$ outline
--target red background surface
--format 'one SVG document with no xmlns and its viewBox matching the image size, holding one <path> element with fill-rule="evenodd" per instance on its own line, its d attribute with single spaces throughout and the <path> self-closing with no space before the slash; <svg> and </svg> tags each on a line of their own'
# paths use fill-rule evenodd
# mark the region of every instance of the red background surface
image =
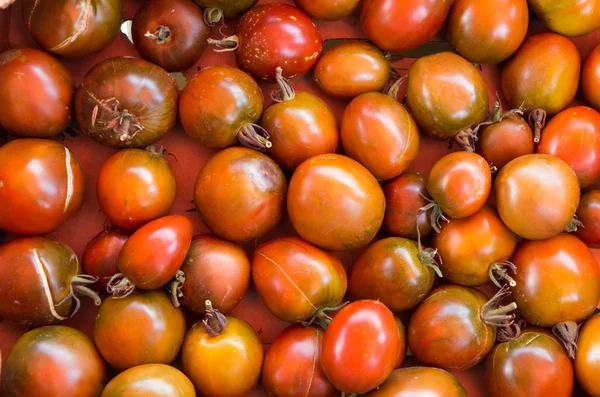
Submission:
<svg viewBox="0 0 600 397">
<path fill-rule="evenodd" d="M 84 205 L 79 214 L 49 236 L 64 242 L 81 255 L 87 242 L 103 228 L 105 220 L 96 201 L 95 186 L 100 165 L 115 151 L 97 144 L 87 137 L 79 136 L 72 140 L 62 142 L 74 152 L 84 168 L 86 180 L 86 197 Z M 179 125 L 160 143 L 178 158 L 167 157 L 177 178 L 177 197 L 172 213 L 186 216 L 193 222 L 195 234 L 209 232 L 195 213 L 186 211 L 192 209 L 193 187 L 198 172 L 213 152 L 187 138 Z M 247 320 L 258 332 L 266 348 L 288 324 L 276 319 L 268 312 L 252 287 L 244 300 L 231 314 Z M 7 11 L 0 11 L 0 49 L 28 47 L 37 47 L 22 24 L 20 0 Z M 134 47 L 124 35 L 120 34 L 110 46 L 94 56 L 79 60 L 62 60 L 71 71 L 77 84 L 81 81 L 86 72 L 99 61 L 110 57 L 127 55 L 140 57 Z M 360 29 L 358 18 L 356 14 L 343 21 L 335 22 L 316 22 L 324 39 L 365 37 Z M 427 173 L 435 161 L 449 151 L 447 143 L 438 141 L 422 136 L 420 155 L 410 170 Z M 454 373 L 466 387 L 470 397 L 486 396 L 481 365 L 468 371 Z M 313 82 L 310 73 L 294 80 L 294 86 L 297 91 L 308 91 L 320 96 L 327 101 L 340 121 L 346 102 L 325 98 Z M 63 323 L 82 330 L 91 336 L 96 308 L 87 300 L 76 317 Z M 235 65 L 234 53 L 217 54 L 209 48 L 194 67 L 185 72 L 189 79 L 196 73 L 198 67 L 220 64 Z M 0 349 L 5 357 L 15 340 L 27 330 L 4 320 L 0 325 Z M 499 87 L 499 68 L 495 66 L 484 66 L 482 72 L 489 89 L 490 105 L 494 100 L 496 91 Z M 583 60 L 595 45 L 600 44 L 600 30 L 587 36 L 573 39 L 580 51 Z M 257 241 L 245 245 L 250 254 L 255 245 L 279 235 L 289 235 L 295 233 L 285 218 L 281 225 Z M 124 18 L 131 19 L 144 0 L 123 0 Z M 339 254 L 349 269 L 359 252 L 354 251 Z M 261 83 L 267 105 L 271 102 L 270 93 L 276 86 L 269 84 Z M 234 33 L 235 21 L 227 20 L 223 33 Z M 544 29 L 535 21 L 530 27 L 530 34 Z M 294 3 L 286 0 L 261 0 L 258 4 L 279 2 Z M 251 396 L 264 396 L 264 392 L 258 388 Z M 188 326 L 199 318 L 188 316 Z M 213 38 L 221 38 L 216 27 L 213 31 Z M 405 365 L 415 365 L 414 360 L 407 358 Z M 600 250 L 595 250 L 595 257 L 600 260 Z M 586 395 L 577 389 L 574 395 Z M 583 103 L 579 96 L 575 103 Z M 406 60 L 403 66 L 408 66 L 410 61 Z"/>
</svg>

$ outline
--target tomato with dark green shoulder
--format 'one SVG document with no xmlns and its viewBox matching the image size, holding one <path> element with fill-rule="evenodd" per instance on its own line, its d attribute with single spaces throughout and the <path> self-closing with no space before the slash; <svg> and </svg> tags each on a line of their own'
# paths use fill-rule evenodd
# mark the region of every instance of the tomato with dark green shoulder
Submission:
<svg viewBox="0 0 600 397">
<path fill-rule="evenodd" d="M 582 36 L 591 33 L 600 28 L 600 1 L 596 0 L 564 0 L 560 1 L 548 0 L 527 0 L 530 6 L 536 15 L 549 29 L 566 36 Z"/>
</svg>

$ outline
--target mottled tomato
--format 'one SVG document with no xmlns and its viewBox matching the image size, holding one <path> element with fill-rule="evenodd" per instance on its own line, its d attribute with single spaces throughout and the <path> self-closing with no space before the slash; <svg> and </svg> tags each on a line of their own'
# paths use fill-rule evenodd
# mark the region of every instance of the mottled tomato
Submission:
<svg viewBox="0 0 600 397">
<path fill-rule="evenodd" d="M 245 241 L 258 238 L 275 226 L 283 216 L 287 183 L 279 166 L 267 156 L 252 149 L 236 147 L 232 147 L 219 152 L 206 163 L 198 175 L 195 186 L 195 205 L 201 219 L 205 225 L 221 238 L 234 241 Z"/>
<path fill-rule="evenodd" d="M 340 393 L 328 380 L 320 365 L 320 359 L 323 335 L 323 331 L 316 328 L 293 325 L 284 330 L 271 345 L 265 356 L 262 374 L 262 385 L 268 397 L 293 397 L 297 396 L 314 397 L 338 397 Z"/>
<path fill-rule="evenodd" d="M 335 46 L 322 55 L 317 62 L 314 69 L 314 80 L 321 90 L 329 96 L 340 99 L 350 99 L 367 92 L 381 92 L 385 87 L 390 77 L 391 69 L 389 62 L 378 48 L 367 42 L 354 40 L 349 40 Z"/>
<path fill-rule="evenodd" d="M 581 71 L 581 86 L 584 97 L 596 110 L 600 110 L 600 90 L 597 89 L 600 87 L 600 45 L 597 45 L 590 53 L 586 59 Z"/>
<path fill-rule="evenodd" d="M 398 350 L 400 346 L 398 327 L 392 313 L 383 303 L 373 300 L 360 300 L 349 304 L 338 312 L 327 328 L 323 337 L 321 357 L 321 366 L 330 382 L 339 390 L 348 393 L 366 393 L 382 384 L 394 368 L 398 357 Z"/>
<path fill-rule="evenodd" d="M 192 383 L 182 372 L 175 368 L 164 364 L 146 364 L 131 368 L 119 374 L 108 383 L 102 393 L 102 397 L 121 397 L 125 396 L 132 397 L 197 397 Z"/>
<path fill-rule="evenodd" d="M 118 34 L 122 18 L 122 0 L 88 0 L 84 2 L 77 0 L 23 0 L 23 18 L 25 25 L 37 43 L 46 50 L 62 56 L 71 57 L 82 57 L 95 53 L 109 45 Z"/>
<path fill-rule="evenodd" d="M 98 292 L 106 292 L 108 280 L 113 276 L 119 272 L 118 265 L 118 256 L 129 235 L 125 232 L 115 228 L 107 228 L 101 232 L 88 242 L 84 250 L 82 258 L 82 266 L 83 272 L 91 276 L 99 278 L 97 282 L 90 287 Z"/>
<path fill-rule="evenodd" d="M 343 19 L 351 15 L 358 6 L 360 0 L 323 0 L 316 2 L 313 0 L 295 0 L 296 5 L 305 12 L 312 18 L 319 20 L 334 21 Z"/>
<path fill-rule="evenodd" d="M 94 341 L 102 356 L 110 366 L 120 371 L 143 364 L 171 364 L 177 356 L 180 350 L 186 330 L 185 317 L 182 308 L 174 308 L 168 296 L 163 290 L 136 291 L 125 297 L 120 298 L 110 297 L 105 299 L 96 316 L 94 327 Z"/>
<path fill-rule="evenodd" d="M 600 0 L 565 0 L 561 1 L 549 0 L 527 0 L 536 16 L 550 29 L 566 36 L 582 36 L 591 33 L 600 28 Z"/>
<path fill-rule="evenodd" d="M 447 371 L 438 368 L 422 367 L 409 367 L 395 370 L 379 388 L 367 394 L 366 397 L 402 397 L 407 396 L 448 397 L 468 397 L 467 392 L 459 380 Z"/>
<path fill-rule="evenodd" d="M 252 259 L 252 273 L 254 284 L 259 294 L 268 308 L 276 317 L 292 323 L 307 321 L 313 317 L 328 319 L 324 311 L 339 306 L 344 297 L 347 287 L 347 276 L 342 262 L 336 257 L 296 237 L 283 237 L 268 242 L 258 247 L 255 252 Z"/>
<path fill-rule="evenodd" d="M 240 16 L 255 5 L 258 0 L 193 0 L 199 5 L 207 9 L 208 15 L 219 14 L 219 18 L 211 19 L 212 24 L 218 22 L 223 16 L 227 18 L 234 18 Z"/>
<path fill-rule="evenodd" d="M 596 189 L 587 192 L 582 195 L 580 201 L 579 206 L 577 210 L 576 215 L 579 220 L 584 226 L 577 228 L 575 235 L 581 239 L 585 244 L 592 248 L 600 248 L 600 190 Z"/>
<path fill-rule="evenodd" d="M 596 353 L 600 347 L 600 315 L 595 315 L 584 322 L 580 330 L 577 342 L 577 352 L 574 363 L 575 373 L 580 384 L 585 390 L 589 394 L 593 396 L 600 396 L 600 386 L 597 381 L 597 374 L 600 373 L 600 364 Z"/>
<path fill-rule="evenodd" d="M 364 0 L 362 6 L 360 18 L 361 26 L 367 37 L 378 47 L 386 51 L 399 52 L 415 48 L 425 43 L 441 30 L 448 15 L 452 1 L 448 0 L 405 0 L 401 2 L 394 0 Z"/>
<path fill-rule="evenodd" d="M 168 71 L 183 71 L 194 65 L 198 60 L 207 46 L 207 40 L 211 34 L 211 29 L 205 24 L 202 10 L 190 0 L 173 0 L 166 2 L 159 0 L 149 0 L 137 12 L 134 17 L 131 32 L 134 45 L 143 58 L 157 64 Z"/>
<path fill-rule="evenodd" d="M 478 136 L 477 152 L 483 156 L 489 163 L 498 169 L 502 169 L 509 162 L 518 157 L 534 153 L 535 148 L 533 132 L 526 120 L 518 114 L 512 113 L 503 117 L 497 122 L 483 127 L 479 129 Z"/>
<path fill-rule="evenodd" d="M 3 370 L 3 384 L 5 397 L 13 397 L 52 396 L 71 397 L 99 397 L 107 377 L 106 365 L 89 337 L 76 329 L 64 326 L 48 326 L 32 330 L 21 336 L 12 348 L 7 357 Z"/>
<path fill-rule="evenodd" d="M 301 164 L 294 173 L 290 182 L 287 203 L 288 213 L 294 228 L 303 239 L 324 249 L 335 251 L 347 250 L 361 247 L 367 244 L 374 238 L 382 223 L 385 211 L 385 196 L 377 181 L 368 170 L 359 163 L 345 156 L 336 154 L 328 154 L 314 157 Z"/>
<path fill-rule="evenodd" d="M 501 170 L 496 179 L 495 184 L 497 208 L 502 220 L 514 233 L 528 239 L 537 240 L 551 237 L 563 231 L 572 220 L 578 206 L 580 190 L 577 176 L 568 164 L 556 157 L 543 154 L 531 154 L 523 156 L 511 161 Z"/>
</svg>

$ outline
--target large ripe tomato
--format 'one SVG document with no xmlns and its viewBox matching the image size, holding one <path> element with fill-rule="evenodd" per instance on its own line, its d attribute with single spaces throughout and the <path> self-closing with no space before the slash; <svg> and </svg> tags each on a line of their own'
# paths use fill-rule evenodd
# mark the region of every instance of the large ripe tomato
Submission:
<svg viewBox="0 0 600 397">
<path fill-rule="evenodd" d="M 104 300 L 95 318 L 94 331 L 94 341 L 102 356 L 111 367 L 121 371 L 133 367 L 144 364 L 171 364 L 177 356 L 180 350 L 186 330 L 186 324 L 183 309 L 173 307 L 167 294 L 159 289 L 151 291 L 135 291 L 131 295 L 121 298 L 110 297 Z"/>
<path fill-rule="evenodd" d="M 545 239 L 553 236 L 564 230 L 572 220 L 578 206 L 580 190 L 577 176 L 568 164 L 556 157 L 543 154 L 530 154 L 515 159 L 502 168 L 495 181 L 496 199 L 498 211 L 503 221 L 514 233 L 525 238 L 534 240 Z"/>
<path fill-rule="evenodd" d="M 340 99 L 350 99 L 367 92 L 381 92 L 385 87 L 390 77 L 391 69 L 389 62 L 378 48 L 367 42 L 354 40 L 340 43 L 323 54 L 316 63 L 314 70 L 314 80 L 321 90 L 329 96 Z"/>
<path fill-rule="evenodd" d="M 134 44 L 139 53 L 147 60 L 157 64 L 168 71 L 183 71 L 194 65 L 198 60 L 207 46 L 207 40 L 211 34 L 211 29 L 205 24 L 202 10 L 190 0 L 172 0 L 167 2 L 159 0 L 152 0 L 146 2 L 137 12 L 134 18 L 131 32 Z"/>
<path fill-rule="evenodd" d="M 119 374 L 108 383 L 104 389 L 101 397 L 121 397 L 125 396 L 132 397 L 197 397 L 192 383 L 182 372 L 175 368 L 164 364 L 146 364 L 131 368 Z"/>
<path fill-rule="evenodd" d="M 575 373 L 580 384 L 585 390 L 589 394 L 593 396 L 600 396 L 600 385 L 597 381 L 597 374 L 600 373 L 600 363 L 598 359 L 597 353 L 600 348 L 600 315 L 596 314 L 584 322 L 580 330 L 577 342 L 577 352 L 574 363 Z"/>
<path fill-rule="evenodd" d="M 3 369 L 2 378 L 5 397 L 59 396 L 64 397 L 99 397 L 107 377 L 106 365 L 89 337 L 76 329 L 64 326 L 48 326 L 32 330 L 21 336 L 12 348 L 7 357 Z"/>
<path fill-rule="evenodd" d="M 132 57 L 115 57 L 101 61 L 88 71 L 77 90 L 75 100 L 76 119 L 81 130 L 103 145 L 117 148 L 136 147 L 144 147 L 158 140 L 168 133 L 177 121 L 177 105 L 179 97 L 179 89 L 174 79 L 163 69 L 152 63 Z"/>
<path fill-rule="evenodd" d="M 583 227 L 579 227 L 575 233 L 585 244 L 592 248 L 600 248 L 600 190 L 595 189 L 587 192 L 582 195 L 580 201 L 576 214 Z"/>
<path fill-rule="evenodd" d="M 480 128 L 478 134 L 477 152 L 483 156 L 489 163 L 498 169 L 502 169 L 505 165 L 514 159 L 525 155 L 534 153 L 535 148 L 533 132 L 526 120 L 518 114 L 512 113 L 502 117 L 498 122 Z"/>
<path fill-rule="evenodd" d="M 565 36 L 582 36 L 591 33 L 600 28 L 600 0 L 564 0 L 560 1 L 552 0 L 527 0 L 536 16 L 550 29 Z"/>
<path fill-rule="evenodd" d="M 0 54 L 0 79 L 2 83 L 0 87 L 0 125 L 12 134 L 23 137 L 32 137 L 45 138 L 57 135 L 67 127 L 71 118 L 72 101 L 74 89 L 73 79 L 68 69 L 56 59 L 45 52 L 35 49 L 24 48 L 8 50 Z"/>
<path fill-rule="evenodd" d="M 308 321 L 314 316 L 321 318 L 328 318 L 324 311 L 339 306 L 346 292 L 347 286 L 347 276 L 342 262 L 336 257 L 296 237 L 283 237 L 268 242 L 258 247 L 255 252 L 252 259 L 252 275 L 257 291 L 270 311 L 278 318 L 292 323 Z"/>
<path fill-rule="evenodd" d="M 206 11 L 208 15 L 218 14 L 219 18 L 210 19 L 210 22 L 215 23 L 220 21 L 222 17 L 231 18 L 239 17 L 240 16 L 255 5 L 258 0 L 193 0 L 199 5 L 209 10 Z"/>
<path fill-rule="evenodd" d="M 249 75 L 238 69 L 224 65 L 219 65 L 206 68 L 197 73 L 188 83 L 182 92 L 179 107 L 179 112 L 182 125 L 187 134 L 201 144 L 210 148 L 220 149 L 231 146 L 239 142 L 247 146 L 260 150 L 270 147 L 270 142 L 266 139 L 270 136 L 263 131 L 257 130 L 255 123 L 259 120 L 263 111 L 263 96 L 259 86 Z"/>
<path fill-rule="evenodd" d="M 581 75 L 581 87 L 584 96 L 591 106 L 600 111 L 600 90 L 597 88 L 600 87 L 600 43 L 590 53 L 586 59 L 582 68 Z"/>
<path fill-rule="evenodd" d="M 467 392 L 458 379 L 448 372 L 439 368 L 423 367 L 409 367 L 395 370 L 379 388 L 367 394 L 366 397 L 407 397 L 411 396 L 444 397 L 468 397 Z"/>
<path fill-rule="evenodd" d="M 98 281 L 91 286 L 95 291 L 106 293 L 107 284 L 110 278 L 119 272 L 118 265 L 118 256 L 122 248 L 129 236 L 127 233 L 115 228 L 107 228 L 101 232 L 88 242 L 84 250 L 81 263 L 83 272 L 91 276 L 98 278 Z"/>
<path fill-rule="evenodd" d="M 279 166 L 269 157 L 252 149 L 233 147 L 218 152 L 205 164 L 198 175 L 195 186 L 195 205 L 201 219 L 205 225 L 221 238 L 234 241 L 245 241 L 258 238 L 275 226 L 283 216 L 287 183 Z"/>
<path fill-rule="evenodd" d="M 349 304 L 338 312 L 327 328 L 323 337 L 321 357 L 321 366 L 330 382 L 339 390 L 348 393 L 365 393 L 381 385 L 392 371 L 397 361 L 398 351 L 400 345 L 398 327 L 392 313 L 383 303 L 373 300 L 360 300 Z"/>
<path fill-rule="evenodd" d="M 313 0 L 295 0 L 296 5 L 311 17 L 318 20 L 331 21 L 341 20 L 351 15 L 358 6 L 360 0 L 321 0 L 317 2 Z"/>
<path fill-rule="evenodd" d="M 360 95 L 352 100 L 345 109 L 341 123 L 340 134 L 341 141 L 345 154 L 361 163 L 379 180 L 386 180 L 396 177 L 408 169 L 415 160 L 419 152 L 420 143 L 418 126 L 406 108 L 389 95 L 375 92 Z"/>
<path fill-rule="evenodd" d="M 399 52 L 415 48 L 425 43 L 441 30 L 448 15 L 452 1 L 448 0 L 405 0 L 400 2 L 396 0 L 364 0 L 362 6 L 360 18 L 361 26 L 367 37 L 371 41 L 378 47 L 386 51 Z"/>
<path fill-rule="evenodd" d="M 315 397 L 336 397 L 340 394 L 329 381 L 319 364 L 321 355 L 323 332 L 316 328 L 293 325 L 284 330 L 271 345 L 265 356 L 262 374 L 262 385 L 268 397 L 292 397 L 296 396 Z"/>
<path fill-rule="evenodd" d="M 367 244 L 374 238 L 382 223 L 385 211 L 385 196 L 377 181 L 368 170 L 359 163 L 345 156 L 336 154 L 328 154 L 314 157 L 301 164 L 294 173 L 290 182 L 287 203 L 288 214 L 294 228 L 303 239 L 324 249 L 335 251 L 342 251 L 361 247 Z"/>
</svg>

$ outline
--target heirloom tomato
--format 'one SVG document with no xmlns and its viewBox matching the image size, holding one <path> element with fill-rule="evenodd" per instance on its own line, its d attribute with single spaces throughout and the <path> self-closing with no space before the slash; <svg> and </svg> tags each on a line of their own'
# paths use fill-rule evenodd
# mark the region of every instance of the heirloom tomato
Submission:
<svg viewBox="0 0 600 397">
<path fill-rule="evenodd" d="M 600 248 L 600 190 L 596 189 L 587 192 L 582 195 L 580 201 L 576 214 L 578 220 L 582 223 L 583 227 L 578 227 L 575 234 L 578 237 L 587 245 L 592 248 Z"/>
<path fill-rule="evenodd" d="M 529 5 L 538 18 L 550 29 L 566 36 L 582 36 L 591 33 L 600 28 L 600 0 L 563 0 L 559 1 L 553 0 L 528 0 Z"/>
<path fill-rule="evenodd" d="M 395 370 L 379 388 L 367 394 L 366 397 L 407 397 L 411 396 L 444 397 L 468 397 L 467 392 L 458 379 L 448 372 L 439 368 L 425 367 L 409 367 Z"/>
<path fill-rule="evenodd" d="M 579 332 L 579 336 L 577 342 L 577 351 L 574 363 L 575 373 L 580 385 L 584 388 L 587 393 L 595 397 L 600 396 L 600 386 L 597 381 L 597 376 L 600 371 L 600 363 L 596 354 L 600 346 L 600 315 L 596 314 L 585 321 Z"/>
<path fill-rule="evenodd" d="M 492 165 L 501 170 L 509 162 L 518 157 L 534 153 L 535 147 L 533 132 L 526 120 L 520 116 L 520 111 L 503 115 L 500 120 L 489 125 L 483 126 L 478 131 L 477 152 L 483 157 Z"/>
<path fill-rule="evenodd" d="M 175 368 L 164 364 L 146 364 L 131 368 L 119 374 L 108 383 L 104 389 L 101 397 L 197 397 L 192 383 L 182 372 Z"/>
<path fill-rule="evenodd" d="M 243 14 L 255 5 L 258 0 L 193 0 L 199 5 L 205 8 L 205 14 L 207 17 L 207 22 L 214 24 L 220 21 L 223 17 L 230 18 L 236 18 Z"/>
<path fill-rule="evenodd" d="M 581 83 L 582 91 L 584 96 L 591 106 L 600 111 L 600 90 L 597 88 L 600 87 L 600 44 L 592 50 L 586 59 L 581 72 Z"/>
<path fill-rule="evenodd" d="M 83 272 L 98 279 L 99 280 L 90 287 L 98 292 L 106 292 L 108 280 L 113 276 L 119 272 L 118 265 L 118 256 L 129 235 L 125 232 L 115 228 L 106 228 L 87 243 L 82 256 L 82 268 Z"/>
<path fill-rule="evenodd" d="M 296 5 L 305 12 L 312 18 L 319 20 L 332 21 L 344 19 L 353 13 L 358 6 L 360 0 L 322 0 L 318 1 L 310 0 L 295 0 Z"/>
</svg>

